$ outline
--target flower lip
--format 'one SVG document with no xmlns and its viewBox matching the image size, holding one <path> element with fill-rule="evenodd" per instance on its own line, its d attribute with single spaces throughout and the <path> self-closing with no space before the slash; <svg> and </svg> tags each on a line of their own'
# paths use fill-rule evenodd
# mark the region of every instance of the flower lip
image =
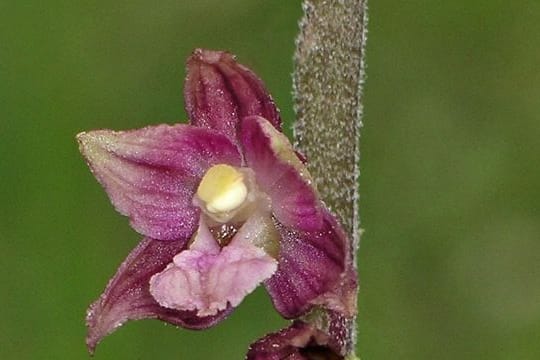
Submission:
<svg viewBox="0 0 540 360">
<path fill-rule="evenodd" d="M 257 217 L 247 222 L 227 246 L 221 248 L 206 224 L 201 220 L 199 228 L 190 247 L 176 255 L 171 263 L 161 272 L 153 276 L 150 280 L 150 292 L 159 304 L 164 307 L 181 311 L 197 311 L 197 316 L 201 317 L 214 316 L 229 306 L 235 307 L 263 281 L 269 278 L 277 269 L 277 261 L 271 256 L 252 242 L 252 238 L 258 235 L 259 222 Z"/>
</svg>

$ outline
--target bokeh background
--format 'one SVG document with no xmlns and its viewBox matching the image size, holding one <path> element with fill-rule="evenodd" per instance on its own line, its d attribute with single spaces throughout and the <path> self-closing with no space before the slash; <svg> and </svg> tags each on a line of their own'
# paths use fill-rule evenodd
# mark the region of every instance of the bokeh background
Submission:
<svg viewBox="0 0 540 360">
<path fill-rule="evenodd" d="M 361 282 L 358 350 L 363 360 L 414 359 L 540 359 L 540 1 L 485 0 L 423 1 L 371 0 L 368 67 L 362 147 L 361 206 L 364 234 L 359 255 Z M 279 104 L 284 118 L 292 124 L 291 82 L 293 43 L 301 13 L 300 1 L 224 0 L 174 1 L 27 1 L 1 0 L 0 9 L 0 359 L 88 359 L 84 344 L 84 315 L 87 305 L 97 297 L 114 271 L 140 237 L 115 212 L 79 155 L 74 136 L 79 131 L 98 128 L 124 129 L 185 119 L 182 96 L 185 57 L 196 47 L 229 49 L 263 78 Z M 95 359 L 241 359 L 251 341 L 285 324 L 273 311 L 264 290 L 258 290 L 225 322 L 206 332 L 179 330 L 151 320 L 130 323 L 101 343 Z"/>
</svg>

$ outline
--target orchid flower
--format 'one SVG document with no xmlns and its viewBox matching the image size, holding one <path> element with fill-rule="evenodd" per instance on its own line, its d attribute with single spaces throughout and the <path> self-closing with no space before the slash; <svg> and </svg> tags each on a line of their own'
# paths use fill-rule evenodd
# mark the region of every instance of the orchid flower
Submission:
<svg viewBox="0 0 540 360">
<path fill-rule="evenodd" d="M 312 178 L 301 158 L 282 132 L 279 112 L 261 80 L 251 70 L 238 63 L 228 52 L 196 50 L 188 60 L 184 96 L 190 124 L 160 125 L 127 131 L 96 130 L 77 134 L 80 149 L 92 172 L 103 187 L 117 211 L 129 217 L 131 226 L 144 237 L 120 266 L 100 297 L 90 307 L 87 314 L 87 346 L 92 353 L 98 342 L 128 320 L 154 318 L 189 329 L 205 329 L 226 318 L 241 301 L 260 284 L 264 284 L 276 309 L 284 318 L 293 319 L 305 314 L 315 306 L 324 306 L 344 312 L 350 307 L 340 294 L 348 268 L 348 239 L 340 225 L 319 197 Z M 301 327 L 293 333 L 308 331 Z"/>
</svg>

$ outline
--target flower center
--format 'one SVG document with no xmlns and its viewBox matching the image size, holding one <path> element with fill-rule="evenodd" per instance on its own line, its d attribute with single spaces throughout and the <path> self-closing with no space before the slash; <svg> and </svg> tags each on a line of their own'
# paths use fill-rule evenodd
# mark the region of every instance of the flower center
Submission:
<svg viewBox="0 0 540 360">
<path fill-rule="evenodd" d="M 209 213 L 217 215 L 226 213 L 236 209 L 243 204 L 247 197 L 248 193 L 248 189 L 244 181 L 244 175 L 239 171 L 233 167 L 225 164 L 218 164 L 210 168 L 206 173 L 202 179 L 197 190 L 197 196 L 204 204 Z"/>
</svg>

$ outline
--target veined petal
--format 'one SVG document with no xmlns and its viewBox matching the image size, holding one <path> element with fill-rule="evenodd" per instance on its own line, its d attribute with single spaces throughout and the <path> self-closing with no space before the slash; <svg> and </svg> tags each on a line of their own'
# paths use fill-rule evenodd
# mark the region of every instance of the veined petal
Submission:
<svg viewBox="0 0 540 360">
<path fill-rule="evenodd" d="M 265 282 L 266 287 L 272 298 L 274 306 L 283 317 L 291 319 L 304 314 L 317 304 L 324 304 L 326 298 L 332 301 L 338 301 L 330 294 L 342 283 L 347 263 L 348 238 L 335 219 L 329 212 L 325 211 L 323 225 L 321 230 L 311 232 L 292 230 L 282 225 L 278 225 L 278 230 L 281 236 L 279 264 L 278 269 L 274 276 Z M 338 308 L 337 302 L 331 306 Z"/>
<path fill-rule="evenodd" d="M 180 311 L 166 308 L 159 305 L 149 292 L 149 283 L 151 276 L 163 270 L 167 264 L 171 262 L 174 256 L 183 249 L 185 241 L 159 241 L 145 238 L 139 244 L 129 255 L 119 268 L 114 276 L 109 282 L 103 294 L 89 307 L 86 320 L 88 331 L 86 342 L 89 351 L 93 353 L 97 344 L 107 335 L 111 333 L 127 321 L 149 318 L 155 318 L 176 325 L 193 329 L 207 328 L 217 323 L 230 314 L 232 307 L 227 308 L 213 316 L 205 317 L 198 317 L 194 311 Z"/>
<path fill-rule="evenodd" d="M 337 360 L 344 359 L 336 345 L 331 341 L 328 335 L 312 326 L 301 321 L 295 321 L 291 326 L 278 332 L 269 334 L 251 345 L 247 355 L 246 360 L 280 360 L 284 359 L 291 360 L 310 360 L 314 359 Z"/>
<path fill-rule="evenodd" d="M 93 173 L 105 189 L 112 203 L 119 212 L 130 217 L 132 227 L 140 233 L 158 240 L 172 240 L 191 237 L 196 228 L 200 210 L 193 205 L 192 200 L 198 183 L 207 169 L 216 164 L 223 163 L 240 166 L 240 156 L 235 146 L 223 135 L 215 131 L 184 125 L 159 125 L 128 131 L 99 130 L 77 134 L 81 152 L 86 159 Z"/>
<path fill-rule="evenodd" d="M 152 277 L 150 284 L 150 291 L 154 297 L 161 305 L 172 309 L 196 311 L 198 316 L 212 316 L 225 309 L 229 306 L 235 307 L 263 281 L 269 278 L 277 270 L 277 262 L 262 249 L 252 244 L 250 237 L 254 231 L 250 229 L 242 231 L 242 227 L 229 244 L 221 250 L 211 232 L 201 219 L 200 226 L 193 243 L 188 250 L 183 251 L 174 257 L 173 262 L 162 272 Z M 248 220 L 248 228 L 253 227 L 253 223 Z"/>
<path fill-rule="evenodd" d="M 257 181 L 263 191 L 269 195 L 272 201 L 272 210 L 277 219 L 287 227 L 306 231 L 317 230 L 322 226 L 322 211 L 319 199 L 308 171 L 297 156 L 285 135 L 275 130 L 266 119 L 258 116 L 251 116 L 243 119 L 241 131 L 241 141 L 247 166 L 254 170 Z"/>
<path fill-rule="evenodd" d="M 187 75 L 184 90 L 186 109 L 192 125 L 217 129 L 236 141 L 237 131 L 241 117 L 252 115 L 259 115 L 268 119 L 276 129 L 281 129 L 281 121 L 279 113 L 272 98 L 266 89 L 262 81 L 248 68 L 236 62 L 234 56 L 227 52 L 198 49 L 193 52 L 187 62 Z"/>
</svg>

